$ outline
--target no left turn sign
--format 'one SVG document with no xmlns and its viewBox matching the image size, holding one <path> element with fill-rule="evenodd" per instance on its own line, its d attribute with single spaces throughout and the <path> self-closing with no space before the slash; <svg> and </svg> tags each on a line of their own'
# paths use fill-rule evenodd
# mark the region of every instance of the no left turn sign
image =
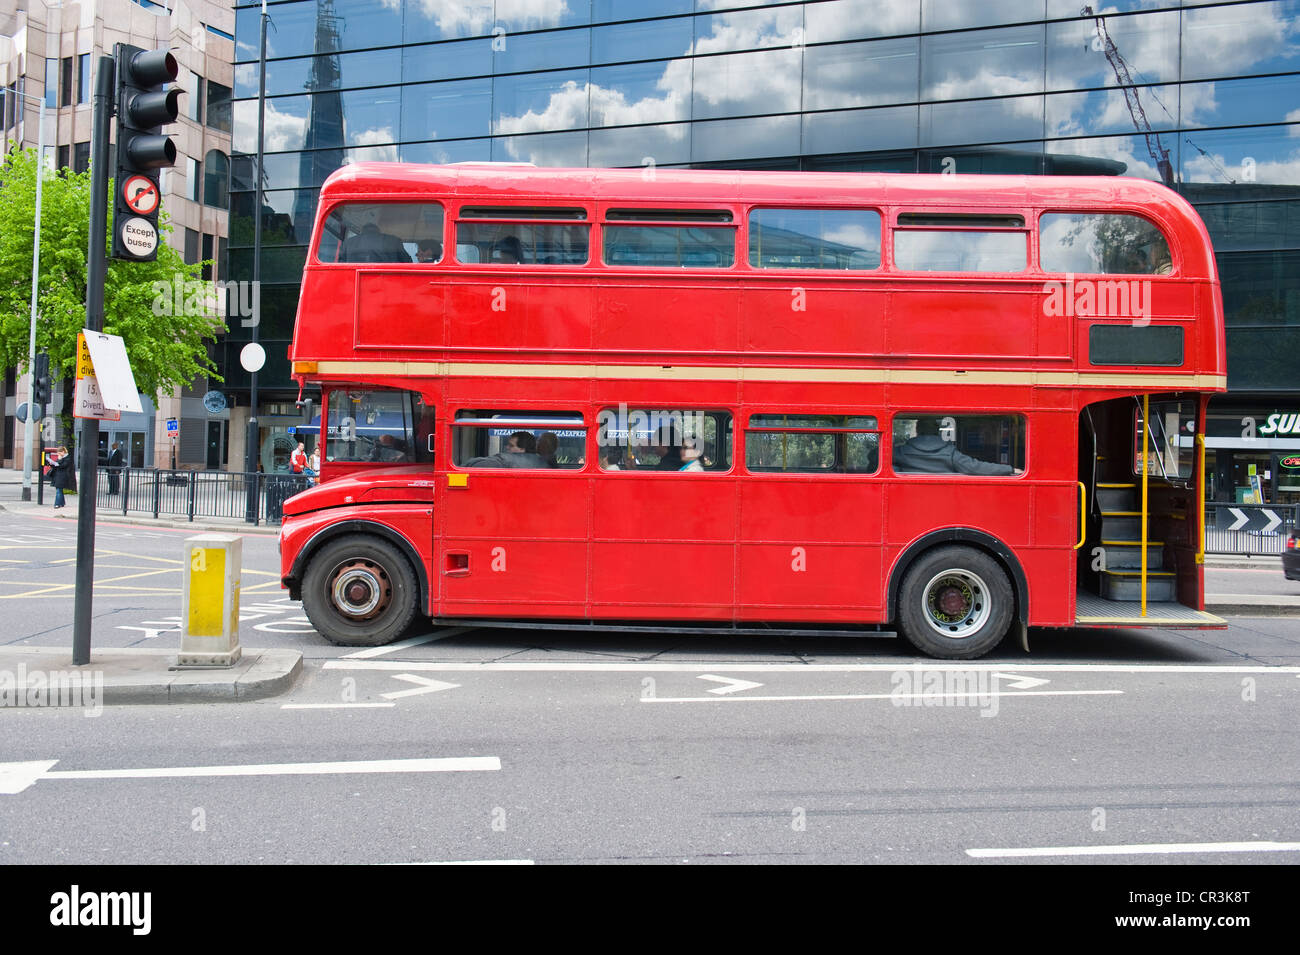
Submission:
<svg viewBox="0 0 1300 955">
<path fill-rule="evenodd" d="M 126 179 L 123 185 L 123 198 L 128 207 L 134 212 L 140 215 L 150 215 L 158 209 L 160 199 L 157 185 L 150 178 L 140 175 L 133 175 Z"/>
</svg>

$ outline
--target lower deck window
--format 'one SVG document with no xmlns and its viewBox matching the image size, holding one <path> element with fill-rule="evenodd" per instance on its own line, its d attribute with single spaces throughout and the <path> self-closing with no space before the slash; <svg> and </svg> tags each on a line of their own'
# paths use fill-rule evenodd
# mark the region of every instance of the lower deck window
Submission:
<svg viewBox="0 0 1300 955">
<path fill-rule="evenodd" d="M 745 438 L 746 467 L 753 472 L 822 473 L 846 473 L 869 474 L 878 470 L 879 438 L 876 418 L 867 416 L 755 414 L 751 416 Z"/>
<path fill-rule="evenodd" d="M 1009 476 L 1022 472 L 1025 460 L 1025 420 L 1022 416 L 928 414 L 896 416 L 893 422 L 893 469 L 896 473 L 951 474 Z"/>
<path fill-rule="evenodd" d="M 585 463 L 586 431 L 581 413 L 576 412 L 464 410 L 457 412 L 453 425 L 453 461 L 457 467 L 513 469 L 581 469 Z"/>
<path fill-rule="evenodd" d="M 602 469 L 607 471 L 642 470 L 673 472 L 724 472 L 731 468 L 731 416 L 728 412 L 688 409 L 631 409 L 620 407 L 600 411 L 597 441 Z"/>
</svg>

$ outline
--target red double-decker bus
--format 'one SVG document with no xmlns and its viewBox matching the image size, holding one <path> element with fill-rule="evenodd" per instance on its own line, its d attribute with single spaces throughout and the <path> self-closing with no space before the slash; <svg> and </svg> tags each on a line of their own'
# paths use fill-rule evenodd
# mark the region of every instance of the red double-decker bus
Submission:
<svg viewBox="0 0 1300 955">
<path fill-rule="evenodd" d="M 1190 205 L 1158 184 L 1113 178 L 880 175 L 357 164 L 333 174 L 322 189 L 291 354 L 296 380 L 321 387 L 322 483 L 285 503 L 281 578 L 323 637 L 346 646 L 387 643 L 419 619 L 759 631 L 898 631 L 927 655 L 975 658 L 1026 627 L 1222 627 L 1203 606 L 1203 433 L 1207 400 L 1226 385 L 1222 306 L 1209 236 Z"/>
</svg>

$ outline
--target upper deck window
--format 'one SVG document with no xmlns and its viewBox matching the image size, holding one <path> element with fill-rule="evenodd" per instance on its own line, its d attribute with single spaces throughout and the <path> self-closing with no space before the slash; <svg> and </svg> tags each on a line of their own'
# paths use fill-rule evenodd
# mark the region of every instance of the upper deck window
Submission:
<svg viewBox="0 0 1300 955">
<path fill-rule="evenodd" d="M 754 209 L 749 217 L 749 264 L 758 268 L 849 270 L 872 270 L 880 267 L 881 221 L 879 213 L 867 210 Z"/>
<path fill-rule="evenodd" d="M 1172 270 L 1172 258 L 1167 240 L 1158 227 L 1141 217 L 1123 214 L 1049 213 L 1040 217 L 1040 260 L 1044 271 L 1092 274 L 1169 274 Z"/>
<path fill-rule="evenodd" d="M 735 262 L 736 233 L 730 210 L 681 210 L 647 208 L 643 209 L 611 209 L 606 214 L 606 222 L 630 223 L 604 226 L 604 261 L 607 265 L 660 268 L 692 268 L 715 269 L 732 267 Z"/>
<path fill-rule="evenodd" d="M 584 265 L 589 254 L 589 227 L 585 222 L 576 225 L 572 221 L 586 219 L 586 211 L 580 208 L 505 206 L 501 207 L 467 207 L 462 209 L 456 227 L 456 261 L 469 264 L 516 265 Z"/>
<path fill-rule="evenodd" d="M 384 263 L 439 262 L 443 257 L 443 206 L 438 203 L 344 203 L 332 209 L 322 229 L 316 258 L 321 262 Z"/>
<path fill-rule="evenodd" d="M 996 231 L 964 229 L 897 229 L 894 234 L 894 259 L 897 269 L 908 271 L 993 272 L 1020 272 L 1025 270 L 1027 262 L 1027 234 L 1023 231 Z"/>
</svg>

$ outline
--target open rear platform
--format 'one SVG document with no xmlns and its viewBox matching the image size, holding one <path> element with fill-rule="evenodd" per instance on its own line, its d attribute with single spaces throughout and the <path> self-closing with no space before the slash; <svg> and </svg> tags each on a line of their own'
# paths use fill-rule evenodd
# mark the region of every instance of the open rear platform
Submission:
<svg viewBox="0 0 1300 955">
<path fill-rule="evenodd" d="M 1217 629 L 1226 628 L 1227 624 L 1223 619 L 1204 611 L 1199 611 L 1176 602 L 1158 602 L 1148 601 L 1146 617 L 1141 614 L 1141 602 L 1105 599 L 1090 593 L 1079 591 L 1076 600 L 1076 626 L 1136 626 L 1140 627 Z"/>
</svg>

